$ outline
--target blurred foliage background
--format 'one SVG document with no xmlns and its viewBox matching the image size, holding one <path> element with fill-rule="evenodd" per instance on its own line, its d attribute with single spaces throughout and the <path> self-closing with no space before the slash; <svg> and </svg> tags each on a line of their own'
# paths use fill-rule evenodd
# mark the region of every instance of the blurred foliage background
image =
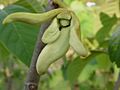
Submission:
<svg viewBox="0 0 120 90">
<path fill-rule="evenodd" d="M 69 5 L 79 18 L 81 26 L 82 40 L 90 52 L 89 56 L 85 58 L 79 56 L 70 48 L 68 52 L 59 60 L 53 64 L 51 66 L 48 70 L 48 73 L 42 76 L 40 81 L 39 90 L 113 90 L 114 84 L 118 77 L 119 69 L 118 67 L 120 64 L 118 61 L 120 60 L 120 27 L 120 13 L 120 0 L 64 0 L 65 3 Z M 18 12 L 27 12 L 40 13 L 45 11 L 45 8 L 48 4 L 47 0 L 0 0 L 0 90 L 23 90 L 25 79 L 26 81 L 26 76 L 29 66 L 37 36 L 40 26 L 34 26 L 27 24 L 19 22 L 14 22 L 7 25 L 3 25 L 2 22 L 5 17 L 11 13 Z M 113 31 L 115 34 L 115 40 L 112 35 Z M 111 45 L 110 41 L 117 46 Z M 117 26 L 118 32 L 115 33 Z M 118 49 L 112 49 L 116 47 Z M 110 46 L 110 50 L 108 50 L 109 48 Z"/>
</svg>

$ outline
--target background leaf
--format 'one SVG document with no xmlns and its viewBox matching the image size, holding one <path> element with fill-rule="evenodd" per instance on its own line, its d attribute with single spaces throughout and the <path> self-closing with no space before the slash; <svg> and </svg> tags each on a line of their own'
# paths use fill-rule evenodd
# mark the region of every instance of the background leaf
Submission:
<svg viewBox="0 0 120 90">
<path fill-rule="evenodd" d="M 119 6 L 120 8 L 119 3 L 120 1 L 118 0 L 107 0 L 101 4 L 100 7 L 99 11 L 107 14 L 110 16 L 117 15 L 115 16 L 120 17 L 120 10 Z M 104 3 L 104 4 L 103 5 L 103 3 Z"/>
<path fill-rule="evenodd" d="M 99 44 L 103 44 L 107 39 L 108 38 L 110 33 L 109 33 L 113 26 L 114 25 L 115 25 L 117 21 L 117 17 L 115 16 L 111 17 L 104 13 L 101 13 L 100 15 L 100 19 L 103 26 L 96 34 L 96 38 L 99 43 Z"/>
<path fill-rule="evenodd" d="M 109 51 L 108 49 L 109 53 L 109 54 L 111 61 L 116 63 L 119 68 L 120 66 L 120 24 L 119 24 L 114 28 L 114 32 L 110 39 L 109 44 Z"/>
<path fill-rule="evenodd" d="M 9 6 L 0 11 L 0 40 L 5 43 L 5 44 L 9 50 L 11 52 L 15 55 L 22 61 L 27 65 L 29 65 L 31 58 L 34 47 L 35 42 L 36 40 L 37 34 L 39 30 L 39 27 L 34 25 L 31 25 L 23 23 L 18 22 L 12 23 L 6 25 L 2 25 L 2 22 L 3 20 L 8 14 L 16 12 L 25 11 L 23 12 L 28 12 L 29 10 L 23 7 L 15 5 L 10 5 L 12 6 Z"/>
<path fill-rule="evenodd" d="M 95 26 L 94 25 L 96 18 L 96 16 L 92 10 L 93 9 L 88 9 L 88 8 L 85 4 L 84 5 L 82 1 L 80 1 L 76 0 L 78 1 L 74 1 L 71 3 L 71 7 L 74 12 L 75 12 L 78 17 L 80 21 L 80 26 L 81 24 L 80 29 L 81 27 L 81 32 L 82 34 L 81 35 L 88 38 L 92 38 L 94 36 L 95 32 L 95 27 L 94 29 Z"/>
<path fill-rule="evenodd" d="M 20 0 L 18 1 L 13 4 L 18 5 L 19 5 L 28 9 L 30 9 L 31 12 L 41 12 L 42 11 L 42 7 L 40 2 L 37 1 L 39 0 Z"/>
<path fill-rule="evenodd" d="M 96 61 L 100 70 L 101 69 L 109 70 L 112 65 L 112 63 L 111 62 L 108 54 L 103 53 L 101 54 L 96 57 Z"/>
<path fill-rule="evenodd" d="M 2 42 L 0 40 L 0 62 L 2 60 L 3 61 L 8 59 L 9 54 L 10 54 L 8 50 Z"/>
<path fill-rule="evenodd" d="M 82 71 L 85 67 L 87 63 L 94 59 L 94 57 L 95 57 L 103 52 L 92 52 L 91 56 L 90 54 L 86 59 L 80 59 L 80 57 L 77 57 L 77 58 L 72 61 L 74 62 L 72 62 L 68 65 L 67 72 L 67 79 L 70 80 L 71 84 L 73 84 L 78 78 L 78 77 Z M 72 73 L 72 74 L 71 75 L 71 73 Z"/>
</svg>

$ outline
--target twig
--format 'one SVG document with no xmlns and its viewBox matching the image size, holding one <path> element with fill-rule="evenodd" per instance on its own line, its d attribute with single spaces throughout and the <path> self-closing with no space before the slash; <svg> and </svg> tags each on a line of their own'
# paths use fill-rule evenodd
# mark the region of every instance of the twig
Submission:
<svg viewBox="0 0 120 90">
<path fill-rule="evenodd" d="M 29 71 L 27 75 L 27 79 L 25 83 L 25 90 L 37 90 L 38 88 L 39 81 L 40 77 L 37 72 L 36 69 L 36 65 L 37 59 L 43 48 L 44 48 L 45 44 L 42 43 L 41 38 L 44 32 L 51 22 L 50 20 L 49 22 L 47 22 L 41 25 L 40 31 L 38 35 L 38 37 L 35 48 L 33 54 L 31 62 Z M 53 5 L 51 2 L 53 1 L 49 0 L 49 4 L 47 8 L 47 12 L 49 10 L 55 9 L 53 8 L 56 8 L 56 5 Z"/>
<path fill-rule="evenodd" d="M 5 67 L 4 72 L 5 80 L 6 86 L 6 90 L 12 90 L 12 79 L 11 70 L 9 68 Z"/>
<path fill-rule="evenodd" d="M 115 90 L 119 90 L 120 84 L 120 70 L 119 73 L 118 79 L 115 84 L 114 89 Z"/>
</svg>

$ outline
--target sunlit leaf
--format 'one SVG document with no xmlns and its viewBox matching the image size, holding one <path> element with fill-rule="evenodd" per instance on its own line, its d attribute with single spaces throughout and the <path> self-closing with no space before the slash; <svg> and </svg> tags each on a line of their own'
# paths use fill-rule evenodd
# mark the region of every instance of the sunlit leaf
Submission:
<svg viewBox="0 0 120 90">
<path fill-rule="evenodd" d="M 74 1 L 71 3 L 71 7 L 78 17 L 80 21 L 80 26 L 81 24 L 80 28 L 81 27 L 82 36 L 86 37 L 90 37 L 90 38 L 94 36 L 95 32 L 94 27 L 95 27 L 94 22 L 95 24 L 95 17 L 96 17 L 93 11 L 87 8 L 82 2 L 83 1 Z"/>
<path fill-rule="evenodd" d="M 63 0 L 66 4 L 70 5 L 73 0 Z"/>
</svg>

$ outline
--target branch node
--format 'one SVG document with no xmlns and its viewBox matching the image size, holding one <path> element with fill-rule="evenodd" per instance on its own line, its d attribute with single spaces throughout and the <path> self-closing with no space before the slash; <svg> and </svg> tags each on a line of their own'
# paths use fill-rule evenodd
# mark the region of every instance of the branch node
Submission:
<svg viewBox="0 0 120 90">
<path fill-rule="evenodd" d="M 30 82 L 25 84 L 28 86 L 29 90 L 37 90 L 38 87 L 39 86 L 35 83 Z"/>
</svg>

